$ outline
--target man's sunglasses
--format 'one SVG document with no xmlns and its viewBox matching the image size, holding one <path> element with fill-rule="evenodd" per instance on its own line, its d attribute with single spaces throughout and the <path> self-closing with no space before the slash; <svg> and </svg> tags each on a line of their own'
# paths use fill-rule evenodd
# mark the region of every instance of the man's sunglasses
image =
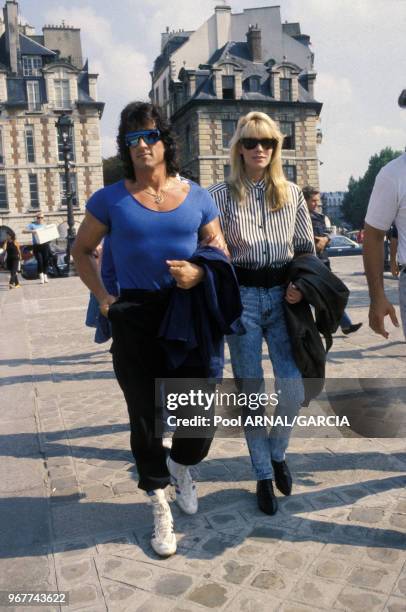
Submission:
<svg viewBox="0 0 406 612">
<path fill-rule="evenodd" d="M 244 148 L 248 150 L 252 150 L 256 148 L 260 144 L 263 148 L 268 150 L 276 147 L 278 142 L 276 139 L 268 138 L 259 139 L 251 138 L 240 138 L 240 142 Z"/>
<path fill-rule="evenodd" d="M 142 137 L 145 144 L 150 145 L 157 143 L 161 138 L 161 132 L 157 129 L 153 129 L 151 130 L 145 130 L 130 132 L 125 135 L 125 139 L 126 145 L 130 147 L 132 146 L 137 147 Z"/>
</svg>

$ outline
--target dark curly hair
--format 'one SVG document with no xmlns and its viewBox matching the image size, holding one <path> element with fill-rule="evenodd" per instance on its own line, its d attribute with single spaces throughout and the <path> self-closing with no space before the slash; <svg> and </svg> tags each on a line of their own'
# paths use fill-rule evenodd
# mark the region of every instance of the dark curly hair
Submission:
<svg viewBox="0 0 406 612">
<path fill-rule="evenodd" d="M 136 178 L 132 161 L 130 155 L 129 148 L 125 142 L 125 137 L 126 133 L 144 128 L 149 123 L 153 122 L 156 128 L 160 130 L 161 138 L 165 148 L 165 153 L 164 157 L 168 176 L 174 176 L 178 173 L 177 150 L 175 137 L 169 125 L 163 118 L 158 108 L 154 105 L 149 103 L 136 101 L 129 103 L 121 112 L 119 129 L 117 138 L 118 154 L 122 162 L 125 178 L 132 180 Z"/>
</svg>

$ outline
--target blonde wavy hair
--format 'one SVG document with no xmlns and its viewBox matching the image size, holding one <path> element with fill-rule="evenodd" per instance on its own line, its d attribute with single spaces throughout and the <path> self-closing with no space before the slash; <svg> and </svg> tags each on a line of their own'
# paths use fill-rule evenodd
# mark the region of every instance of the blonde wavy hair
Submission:
<svg viewBox="0 0 406 612">
<path fill-rule="evenodd" d="M 272 211 L 276 211 L 282 208 L 287 201 L 288 191 L 288 182 L 283 173 L 281 157 L 282 145 L 284 137 L 275 122 L 265 113 L 253 111 L 240 118 L 230 144 L 231 170 L 230 175 L 227 181 L 233 196 L 239 203 L 245 203 L 246 197 L 246 187 L 247 175 L 243 158 L 239 150 L 241 138 L 272 138 L 278 143 L 273 150 L 270 163 L 266 168 L 264 177 L 265 183 L 265 199 L 267 204 Z"/>
</svg>

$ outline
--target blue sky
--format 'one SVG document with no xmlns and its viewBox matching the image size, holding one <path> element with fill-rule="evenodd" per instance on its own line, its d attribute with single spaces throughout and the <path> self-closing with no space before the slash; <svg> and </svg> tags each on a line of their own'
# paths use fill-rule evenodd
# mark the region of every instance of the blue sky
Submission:
<svg viewBox="0 0 406 612">
<path fill-rule="evenodd" d="M 323 143 L 319 149 L 321 190 L 345 190 L 351 174 L 357 177 L 365 172 L 370 156 L 386 146 L 404 150 L 406 143 L 406 111 L 398 108 L 397 99 L 402 89 L 406 88 L 406 0 L 280 0 L 282 20 L 299 21 L 303 32 L 311 36 L 317 73 L 316 98 L 324 104 L 321 116 Z M 60 24 L 62 19 L 67 23 L 81 28 L 83 53 L 89 60 L 91 70 L 99 73 L 99 99 L 107 102 L 102 122 L 103 151 L 105 156 L 115 153 L 115 134 L 120 110 L 131 99 L 146 99 L 150 85 L 149 71 L 160 48 L 160 34 L 168 26 L 172 29 L 195 29 L 212 14 L 218 0 L 117 0 L 19 0 L 20 14 L 39 31 L 45 23 Z M 228 0 L 234 13 L 251 7 L 279 4 L 260 0 Z"/>
</svg>

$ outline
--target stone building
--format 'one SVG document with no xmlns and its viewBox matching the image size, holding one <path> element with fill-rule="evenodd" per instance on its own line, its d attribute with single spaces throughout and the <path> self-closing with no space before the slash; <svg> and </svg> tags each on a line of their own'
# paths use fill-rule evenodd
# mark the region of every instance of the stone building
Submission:
<svg viewBox="0 0 406 612">
<path fill-rule="evenodd" d="M 321 198 L 323 214 L 327 215 L 330 219 L 333 224 L 339 225 L 344 219 L 342 208 L 345 192 L 341 191 L 335 192 L 321 192 Z"/>
<path fill-rule="evenodd" d="M 43 26 L 42 35 L 36 35 L 32 27 L 20 23 L 18 12 L 18 3 L 13 0 L 8 0 L 3 10 L 4 19 L 0 23 L 0 224 L 6 224 L 18 232 L 33 218 L 38 209 L 44 212 L 46 221 L 60 225 L 66 218 L 66 188 L 63 167 L 62 143 L 59 139 L 55 123 L 61 114 L 68 114 L 73 123 L 71 166 L 71 185 L 76 222 L 82 219 L 87 198 L 103 184 L 99 122 L 105 104 L 97 101 L 96 84 L 98 75 L 89 73 L 87 64 L 82 57 L 80 30 L 63 24 L 59 26 Z"/>
<path fill-rule="evenodd" d="M 162 35 L 161 55 L 155 60 L 152 76 L 151 99 L 161 106 L 172 122 L 179 138 L 181 167 L 184 173 L 195 178 L 203 187 L 223 180 L 229 171 L 229 142 L 240 116 L 254 110 L 268 113 L 278 124 L 285 137 L 283 152 L 284 171 L 288 179 L 303 185 L 308 183 L 319 186 L 319 166 L 317 146 L 321 139 L 321 133 L 317 126 L 322 104 L 315 99 L 314 88 L 316 73 L 313 68 L 314 56 L 310 49 L 310 37 L 301 33 L 299 23 L 281 23 L 279 6 L 245 10 L 241 13 L 233 14 L 230 7 L 223 5 L 215 8 L 215 14 L 195 32 L 167 32 Z"/>
</svg>

